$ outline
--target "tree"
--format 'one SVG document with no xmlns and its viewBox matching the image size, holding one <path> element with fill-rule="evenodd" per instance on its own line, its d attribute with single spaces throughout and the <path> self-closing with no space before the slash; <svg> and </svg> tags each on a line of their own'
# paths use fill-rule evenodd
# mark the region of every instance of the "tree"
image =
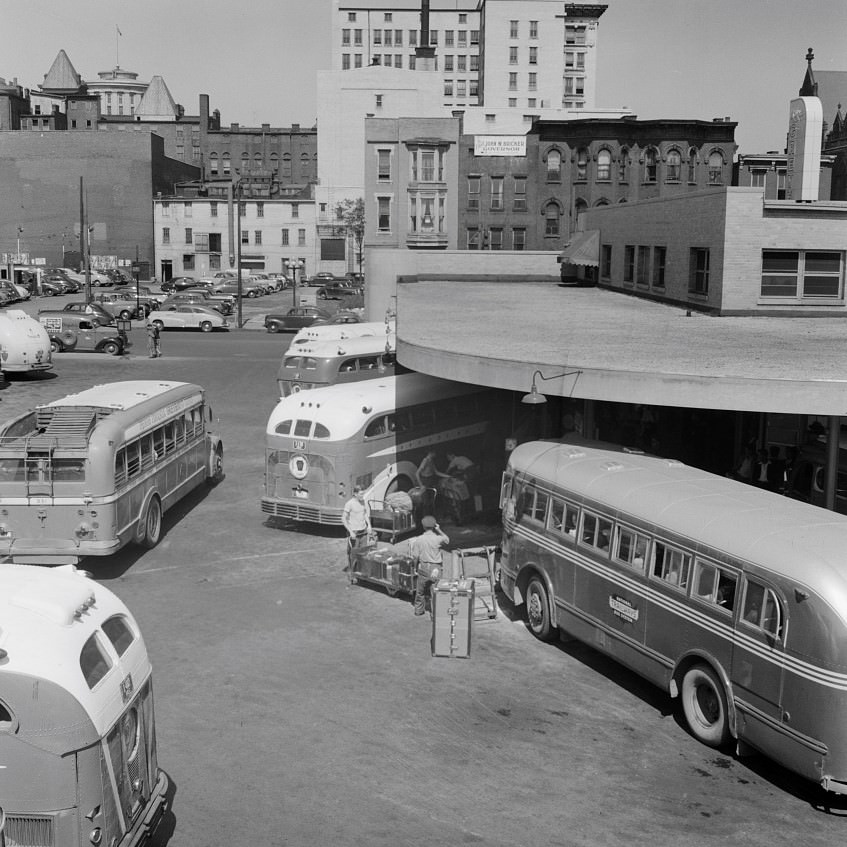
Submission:
<svg viewBox="0 0 847 847">
<path fill-rule="evenodd" d="M 337 217 L 341 220 L 348 236 L 353 242 L 356 251 L 360 277 L 362 273 L 363 253 L 363 244 L 365 232 L 365 207 L 363 198 L 359 197 L 354 200 L 347 198 L 335 205 Z"/>
</svg>

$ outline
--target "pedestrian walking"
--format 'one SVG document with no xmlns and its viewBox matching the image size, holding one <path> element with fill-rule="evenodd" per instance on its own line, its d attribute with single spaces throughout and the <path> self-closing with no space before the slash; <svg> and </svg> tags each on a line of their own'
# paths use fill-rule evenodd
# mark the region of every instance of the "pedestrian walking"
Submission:
<svg viewBox="0 0 847 847">
<path fill-rule="evenodd" d="M 150 358 L 156 358 L 161 356 L 160 339 L 160 331 L 157 324 L 151 322 L 147 324 L 148 348 L 148 353 Z"/>
<path fill-rule="evenodd" d="M 353 495 L 346 503 L 343 509 L 341 521 L 348 534 L 347 552 L 348 556 L 348 568 L 352 568 L 353 549 L 364 539 L 368 538 L 371 532 L 370 508 L 365 499 L 365 494 L 362 486 L 356 485 L 353 489 Z"/>
</svg>

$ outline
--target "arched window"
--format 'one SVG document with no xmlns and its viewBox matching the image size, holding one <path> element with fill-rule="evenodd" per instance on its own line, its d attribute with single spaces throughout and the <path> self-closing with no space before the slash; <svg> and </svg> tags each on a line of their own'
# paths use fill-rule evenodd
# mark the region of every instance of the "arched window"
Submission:
<svg viewBox="0 0 847 847">
<path fill-rule="evenodd" d="M 247 152 L 242 152 L 241 157 L 241 171 L 243 175 L 247 172 L 249 164 L 249 156 Z"/>
<path fill-rule="evenodd" d="M 576 231 L 581 231 L 580 220 L 581 218 L 589 206 L 583 198 L 577 198 L 574 203 L 574 207 L 576 223 Z"/>
<path fill-rule="evenodd" d="M 603 149 L 598 152 L 597 159 L 597 172 L 596 177 L 597 181 L 607 181 L 611 180 L 611 152 L 607 149 Z"/>
<path fill-rule="evenodd" d="M 310 173 L 310 154 L 303 152 L 300 157 L 300 176 L 301 180 L 308 180 Z"/>
<path fill-rule="evenodd" d="M 628 181 L 628 170 L 629 152 L 627 148 L 623 147 L 620 151 L 618 162 L 618 181 L 624 183 Z"/>
<path fill-rule="evenodd" d="M 656 183 L 658 174 L 658 158 L 655 148 L 647 148 L 644 153 L 644 183 Z"/>
<path fill-rule="evenodd" d="M 283 153 L 283 171 L 282 175 L 284 179 L 291 180 L 291 157 L 289 153 Z"/>
<path fill-rule="evenodd" d="M 271 167 L 273 174 L 277 174 L 279 170 L 279 158 L 278 154 L 274 152 L 273 154 L 272 152 L 270 157 L 271 163 Z"/>
<path fill-rule="evenodd" d="M 217 153 L 210 153 L 210 173 L 213 175 L 217 175 L 219 171 L 219 166 L 218 157 Z"/>
<path fill-rule="evenodd" d="M 719 185 L 723 183 L 723 169 L 724 161 L 723 156 L 720 151 L 714 151 L 709 155 L 708 166 L 708 183 L 711 185 Z"/>
<path fill-rule="evenodd" d="M 697 153 L 696 149 L 692 147 L 689 151 L 688 156 L 688 183 L 696 183 L 696 175 Z"/>
<path fill-rule="evenodd" d="M 560 233 L 560 208 L 558 204 L 551 201 L 544 207 L 545 223 L 545 237 L 558 237 Z"/>
<path fill-rule="evenodd" d="M 601 198 L 595 203 L 595 207 L 600 207 L 610 205 L 609 200 L 606 198 Z"/>
<path fill-rule="evenodd" d="M 262 168 L 262 157 L 261 153 L 254 153 L 254 165 L 257 170 Z"/>
<path fill-rule="evenodd" d="M 678 150 L 674 149 L 668 152 L 666 162 L 666 182 L 679 182 L 681 177 L 681 155 Z"/>
<path fill-rule="evenodd" d="M 588 170 L 588 151 L 586 148 L 582 148 L 577 151 L 576 165 L 577 163 L 576 174 L 576 180 L 583 181 L 587 180 Z"/>
<path fill-rule="evenodd" d="M 548 152 L 547 159 L 547 182 L 559 182 L 561 179 L 561 153 L 557 150 L 553 149 Z"/>
<path fill-rule="evenodd" d="M 222 156 L 223 175 L 227 175 L 227 176 L 231 174 L 231 167 L 230 154 L 225 152 Z"/>
</svg>

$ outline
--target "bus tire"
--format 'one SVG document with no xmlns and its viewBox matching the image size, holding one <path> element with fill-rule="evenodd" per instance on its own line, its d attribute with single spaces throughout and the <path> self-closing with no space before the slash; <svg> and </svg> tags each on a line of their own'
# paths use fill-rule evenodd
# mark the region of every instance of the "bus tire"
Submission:
<svg viewBox="0 0 847 847">
<path fill-rule="evenodd" d="M 526 626 L 535 637 L 542 641 L 552 641 L 554 633 L 554 629 L 551 618 L 548 594 L 545 586 L 539 577 L 533 576 L 526 587 L 525 598 L 525 606 Z"/>
<path fill-rule="evenodd" d="M 210 473 L 207 481 L 209 485 L 216 485 L 224 478 L 223 451 L 222 447 L 218 446 L 213 453 L 210 464 Z"/>
<path fill-rule="evenodd" d="M 161 538 L 162 520 L 162 511 L 161 502 L 158 496 L 154 495 L 150 500 L 143 519 L 143 534 L 140 541 L 141 545 L 147 548 L 154 548 Z"/>
<path fill-rule="evenodd" d="M 730 734 L 727 700 L 722 683 L 712 668 L 705 664 L 696 664 L 686 671 L 682 681 L 681 698 L 683 713 L 691 733 L 702 743 L 713 748 L 719 748 L 729 740 Z"/>
</svg>

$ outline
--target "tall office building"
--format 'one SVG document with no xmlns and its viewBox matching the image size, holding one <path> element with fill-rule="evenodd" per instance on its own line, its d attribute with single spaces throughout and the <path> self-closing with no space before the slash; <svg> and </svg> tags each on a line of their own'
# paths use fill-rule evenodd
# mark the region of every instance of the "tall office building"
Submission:
<svg viewBox="0 0 847 847">
<path fill-rule="evenodd" d="M 435 48 L 435 68 L 443 79 L 443 105 L 454 110 L 479 105 L 490 109 L 513 108 L 517 110 L 557 109 L 594 110 L 599 20 L 607 6 L 594 4 L 564 4 L 559 0 L 409 0 L 350 2 L 334 0 L 332 27 L 332 70 L 348 70 L 374 65 L 416 69 L 415 48 L 421 45 L 423 13 L 428 19 L 428 44 Z"/>
</svg>

